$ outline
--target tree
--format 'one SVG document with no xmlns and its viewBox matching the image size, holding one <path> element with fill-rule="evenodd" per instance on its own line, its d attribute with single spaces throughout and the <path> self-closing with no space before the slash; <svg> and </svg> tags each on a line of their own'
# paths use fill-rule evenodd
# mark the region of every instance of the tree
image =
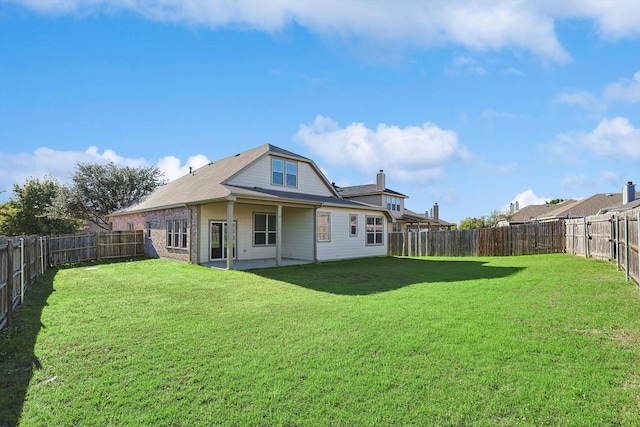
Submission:
<svg viewBox="0 0 640 427">
<path fill-rule="evenodd" d="M 504 212 L 497 210 L 493 210 L 489 216 L 483 216 L 479 218 L 469 217 L 465 218 L 460 222 L 459 229 L 472 229 L 488 227 L 495 227 L 499 222 L 504 220 L 507 221 L 512 217 L 512 213 L 508 212 Z"/>
<path fill-rule="evenodd" d="M 64 189 L 57 200 L 57 207 L 75 217 L 90 221 L 104 229 L 108 229 L 106 215 L 126 207 L 138 201 L 164 183 L 163 174 L 155 167 L 120 167 L 111 162 L 105 165 L 84 163 L 78 163 L 72 178 L 72 185 Z"/>
<path fill-rule="evenodd" d="M 13 197 L 6 203 L 0 206 L 0 233 L 10 235 L 44 235 L 69 233 L 77 231 L 81 225 L 81 221 L 65 215 L 49 216 L 49 211 L 62 190 L 62 186 L 52 177 L 47 176 L 41 181 L 36 178 L 29 178 L 23 186 L 15 184 L 13 190 Z"/>
<path fill-rule="evenodd" d="M 547 204 L 551 205 L 555 205 L 560 203 L 564 201 L 564 199 L 558 198 L 552 200 L 547 202 Z"/>
</svg>

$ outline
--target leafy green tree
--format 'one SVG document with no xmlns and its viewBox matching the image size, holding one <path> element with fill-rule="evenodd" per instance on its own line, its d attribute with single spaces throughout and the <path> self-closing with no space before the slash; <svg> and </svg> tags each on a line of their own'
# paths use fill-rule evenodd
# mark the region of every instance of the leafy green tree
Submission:
<svg viewBox="0 0 640 427">
<path fill-rule="evenodd" d="M 63 190 L 57 200 L 56 204 L 57 210 L 78 218 L 90 221 L 104 229 L 108 229 L 106 215 L 126 207 L 138 201 L 164 183 L 163 174 L 155 167 L 120 167 L 111 162 L 105 165 L 100 164 L 78 163 L 72 178 L 72 185 Z"/>
<path fill-rule="evenodd" d="M 462 230 L 467 229 L 471 229 L 482 228 L 486 226 L 485 222 L 485 218 L 484 216 L 479 218 L 471 217 L 467 217 L 462 220 L 461 220 L 460 224 L 458 228 Z"/>
<path fill-rule="evenodd" d="M 547 204 L 551 205 L 555 205 L 560 203 L 566 200 L 559 198 L 557 198 L 547 202 Z"/>
<path fill-rule="evenodd" d="M 45 235 L 71 233 L 77 231 L 81 225 L 81 221 L 65 215 L 50 216 L 49 212 L 63 187 L 52 177 L 47 176 L 42 181 L 37 178 L 29 178 L 23 186 L 15 184 L 13 190 L 13 197 L 0 208 L 0 233 L 10 235 Z"/>
<path fill-rule="evenodd" d="M 500 221 L 507 220 L 511 219 L 512 213 L 508 212 L 504 212 L 497 210 L 493 210 L 490 215 L 486 216 L 482 216 L 478 218 L 468 217 L 462 220 L 458 228 L 459 229 L 472 229 L 488 227 L 495 227 Z"/>
</svg>

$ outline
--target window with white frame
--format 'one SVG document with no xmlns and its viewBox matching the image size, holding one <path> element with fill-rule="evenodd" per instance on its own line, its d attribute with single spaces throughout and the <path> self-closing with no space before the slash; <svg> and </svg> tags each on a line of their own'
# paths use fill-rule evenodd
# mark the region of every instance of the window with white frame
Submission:
<svg viewBox="0 0 640 427">
<path fill-rule="evenodd" d="M 127 223 L 127 230 L 129 231 L 133 231 L 135 230 L 134 223 Z"/>
<path fill-rule="evenodd" d="M 353 237 L 357 236 L 358 224 L 358 215 L 356 214 L 352 214 L 350 215 L 349 224 L 349 234 L 352 238 Z"/>
<path fill-rule="evenodd" d="M 319 212 L 317 220 L 317 238 L 318 242 L 326 242 L 330 241 L 330 213 L 324 212 Z"/>
<path fill-rule="evenodd" d="M 400 211 L 401 203 L 401 199 L 398 197 L 388 196 L 386 197 L 387 209 L 388 209 L 392 211 Z"/>
<path fill-rule="evenodd" d="M 392 226 L 392 232 L 396 233 L 398 232 L 402 232 L 402 224 L 400 223 L 393 223 Z"/>
<path fill-rule="evenodd" d="M 187 248 L 188 232 L 188 221 L 186 220 L 182 220 L 182 227 L 181 232 L 182 230 L 181 241 L 181 248 Z"/>
<path fill-rule="evenodd" d="M 166 242 L 166 246 L 170 248 L 185 249 L 187 248 L 188 222 L 187 220 L 168 220 L 166 229 L 167 233 Z"/>
<path fill-rule="evenodd" d="M 383 245 L 383 236 L 384 228 L 383 217 L 375 216 L 366 216 L 366 245 Z"/>
<path fill-rule="evenodd" d="M 297 187 L 298 167 L 297 162 L 276 158 L 272 158 L 272 184 L 275 185 L 291 187 Z"/>
<path fill-rule="evenodd" d="M 150 222 L 146 222 L 146 236 L 149 240 L 151 237 L 152 223 Z"/>
<path fill-rule="evenodd" d="M 254 213 L 254 238 L 253 242 L 255 246 L 261 246 L 276 245 L 276 214 L 258 213 Z"/>
</svg>

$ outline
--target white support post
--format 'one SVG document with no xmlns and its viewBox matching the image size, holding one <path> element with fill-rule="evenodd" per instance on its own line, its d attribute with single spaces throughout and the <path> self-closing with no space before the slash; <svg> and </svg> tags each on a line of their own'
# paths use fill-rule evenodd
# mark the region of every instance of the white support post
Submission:
<svg viewBox="0 0 640 427">
<path fill-rule="evenodd" d="M 233 257 L 234 247 L 233 230 L 234 206 L 235 196 L 233 199 L 229 199 L 227 203 L 227 216 L 226 236 L 226 241 L 227 249 L 226 247 L 227 267 L 228 270 L 233 270 Z"/>
<path fill-rule="evenodd" d="M 282 205 L 277 205 L 276 228 L 276 266 L 282 266 L 282 209 L 283 209 Z"/>
</svg>

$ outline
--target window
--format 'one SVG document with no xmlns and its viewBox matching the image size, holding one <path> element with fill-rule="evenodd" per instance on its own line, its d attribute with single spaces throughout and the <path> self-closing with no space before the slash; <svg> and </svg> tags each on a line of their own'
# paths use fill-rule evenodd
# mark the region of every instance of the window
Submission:
<svg viewBox="0 0 640 427">
<path fill-rule="evenodd" d="M 188 231 L 187 233 L 188 227 L 188 222 L 187 220 L 183 220 L 182 223 L 182 233 L 181 248 L 187 248 L 187 241 Z"/>
<path fill-rule="evenodd" d="M 383 233 L 384 229 L 383 218 L 379 217 L 367 216 L 366 219 L 366 245 L 383 245 Z"/>
<path fill-rule="evenodd" d="M 393 223 L 392 226 L 392 232 L 396 233 L 398 232 L 402 232 L 402 224 L 400 223 Z"/>
<path fill-rule="evenodd" d="M 291 187 L 297 187 L 297 163 L 292 161 L 286 161 L 282 159 L 272 158 L 272 184 Z"/>
<path fill-rule="evenodd" d="M 167 241 L 166 246 L 171 248 L 186 249 L 187 247 L 188 224 L 188 220 L 167 220 Z"/>
<path fill-rule="evenodd" d="M 357 221 L 358 217 L 355 213 L 350 215 L 349 228 L 349 235 L 352 237 L 357 236 Z"/>
<path fill-rule="evenodd" d="M 320 212 L 322 213 L 318 213 L 317 226 L 317 241 L 322 242 L 330 241 L 330 213 L 324 213 Z"/>
<path fill-rule="evenodd" d="M 401 199 L 398 197 L 387 196 L 386 201 L 387 205 L 387 209 L 391 210 L 392 211 L 400 211 L 400 207 Z"/>
<path fill-rule="evenodd" d="M 127 223 L 127 230 L 129 231 L 133 231 L 135 230 L 134 225 L 133 223 Z"/>
<path fill-rule="evenodd" d="M 276 245 L 276 214 L 254 213 L 254 246 Z"/>
<path fill-rule="evenodd" d="M 149 240 L 151 238 L 151 234 L 152 224 L 151 222 L 146 222 L 146 235 Z"/>
</svg>

